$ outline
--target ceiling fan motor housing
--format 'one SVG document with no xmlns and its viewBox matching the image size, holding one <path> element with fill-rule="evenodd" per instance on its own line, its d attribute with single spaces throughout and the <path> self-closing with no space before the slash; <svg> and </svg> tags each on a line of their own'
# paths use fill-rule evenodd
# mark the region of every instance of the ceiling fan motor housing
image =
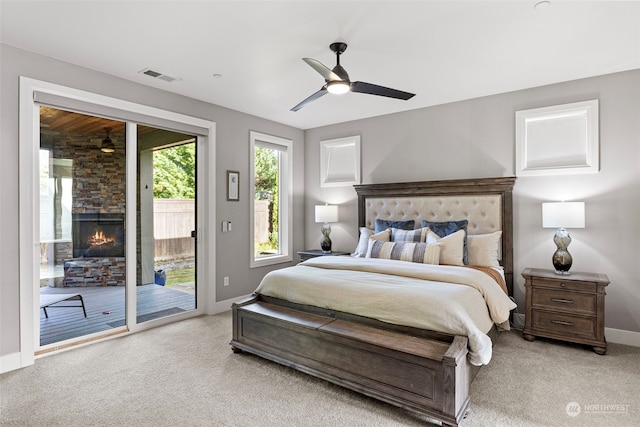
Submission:
<svg viewBox="0 0 640 427">
<path fill-rule="evenodd" d="M 330 45 L 330 49 L 338 55 L 342 54 L 347 48 L 347 44 L 342 42 L 335 42 Z"/>
</svg>

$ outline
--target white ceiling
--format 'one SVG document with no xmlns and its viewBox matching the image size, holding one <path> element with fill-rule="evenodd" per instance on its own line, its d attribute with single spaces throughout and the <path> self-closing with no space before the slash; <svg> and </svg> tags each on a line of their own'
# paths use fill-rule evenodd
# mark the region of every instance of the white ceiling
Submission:
<svg viewBox="0 0 640 427">
<path fill-rule="evenodd" d="M 485 1 L 198 1 L 1 1 L 1 42 L 150 86 L 304 129 L 620 71 L 640 68 L 640 1 L 552 1 L 546 9 L 534 9 L 535 0 Z M 289 109 L 322 87 L 324 81 L 320 75 L 300 59 L 306 57 L 317 59 L 332 69 L 336 58 L 327 46 L 334 41 L 345 41 L 349 46 L 340 61 L 353 81 L 359 80 L 418 94 L 408 101 L 362 94 L 326 95 L 295 113 Z M 182 79 L 168 83 L 138 73 L 147 67 Z"/>
</svg>

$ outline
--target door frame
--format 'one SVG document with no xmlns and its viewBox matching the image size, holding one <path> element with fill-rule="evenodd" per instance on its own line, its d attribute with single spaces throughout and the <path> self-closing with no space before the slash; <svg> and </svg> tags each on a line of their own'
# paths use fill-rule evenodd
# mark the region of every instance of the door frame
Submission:
<svg viewBox="0 0 640 427">
<path fill-rule="evenodd" d="M 211 121 L 42 81 L 20 76 L 19 135 L 20 195 L 19 199 L 20 219 L 19 231 L 20 235 L 20 367 L 31 365 L 35 362 L 35 350 L 40 346 L 36 342 L 39 338 L 39 293 L 35 292 L 35 284 L 39 282 L 39 151 L 40 147 L 39 128 L 39 104 L 35 100 L 36 92 L 49 94 L 76 102 L 114 109 L 134 117 L 146 116 L 206 129 L 206 135 L 198 135 L 196 142 L 201 153 L 197 158 L 197 242 L 196 247 L 198 263 L 196 275 L 201 279 L 197 295 L 196 309 L 167 318 L 136 324 L 135 318 L 136 220 L 136 160 L 137 153 L 136 122 L 126 117 L 116 117 L 126 122 L 127 136 L 126 172 L 127 186 L 126 199 L 128 208 L 126 212 L 127 246 L 127 319 L 130 327 L 122 333 L 132 333 L 206 313 L 211 313 L 216 302 L 215 281 L 207 278 L 215 278 L 215 251 L 216 225 L 215 210 L 216 190 L 215 181 L 216 123 Z M 90 342 L 101 341 L 112 337 L 96 338 Z M 76 345 L 86 345 L 85 341 Z"/>
</svg>

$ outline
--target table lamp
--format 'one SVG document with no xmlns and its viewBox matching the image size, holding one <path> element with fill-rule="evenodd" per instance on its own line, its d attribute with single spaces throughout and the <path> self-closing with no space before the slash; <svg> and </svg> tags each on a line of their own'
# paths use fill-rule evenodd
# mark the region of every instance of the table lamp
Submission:
<svg viewBox="0 0 640 427">
<path fill-rule="evenodd" d="M 331 231 L 329 223 L 338 221 L 338 206 L 325 204 L 326 205 L 315 205 L 315 223 L 323 223 L 321 230 L 323 236 L 321 240 L 321 248 L 323 253 L 331 253 L 331 248 L 332 244 L 329 236 Z"/>
<path fill-rule="evenodd" d="M 547 202 L 542 204 L 542 224 L 543 228 L 557 228 L 553 240 L 557 247 L 552 259 L 556 274 L 561 274 L 568 275 L 572 264 L 572 257 L 567 249 L 571 241 L 571 238 L 566 228 L 585 228 L 585 206 L 584 202 Z"/>
</svg>

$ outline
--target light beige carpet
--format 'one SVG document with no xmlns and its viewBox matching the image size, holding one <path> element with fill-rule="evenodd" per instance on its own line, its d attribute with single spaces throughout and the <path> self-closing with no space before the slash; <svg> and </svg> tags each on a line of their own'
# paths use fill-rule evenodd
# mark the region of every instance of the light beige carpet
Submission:
<svg viewBox="0 0 640 427">
<path fill-rule="evenodd" d="M 388 405 L 248 354 L 233 354 L 228 344 L 231 334 L 231 316 L 228 312 L 219 315 L 192 319 L 40 359 L 33 366 L 0 375 L 0 425 L 5 426 L 429 426 L 427 418 Z M 516 331 L 502 334 L 490 365 L 482 368 L 471 387 L 471 411 L 462 426 L 640 426 L 640 348 L 611 344 L 607 356 L 599 356 L 583 347 L 538 340 L 532 343 L 524 341 Z"/>
</svg>

